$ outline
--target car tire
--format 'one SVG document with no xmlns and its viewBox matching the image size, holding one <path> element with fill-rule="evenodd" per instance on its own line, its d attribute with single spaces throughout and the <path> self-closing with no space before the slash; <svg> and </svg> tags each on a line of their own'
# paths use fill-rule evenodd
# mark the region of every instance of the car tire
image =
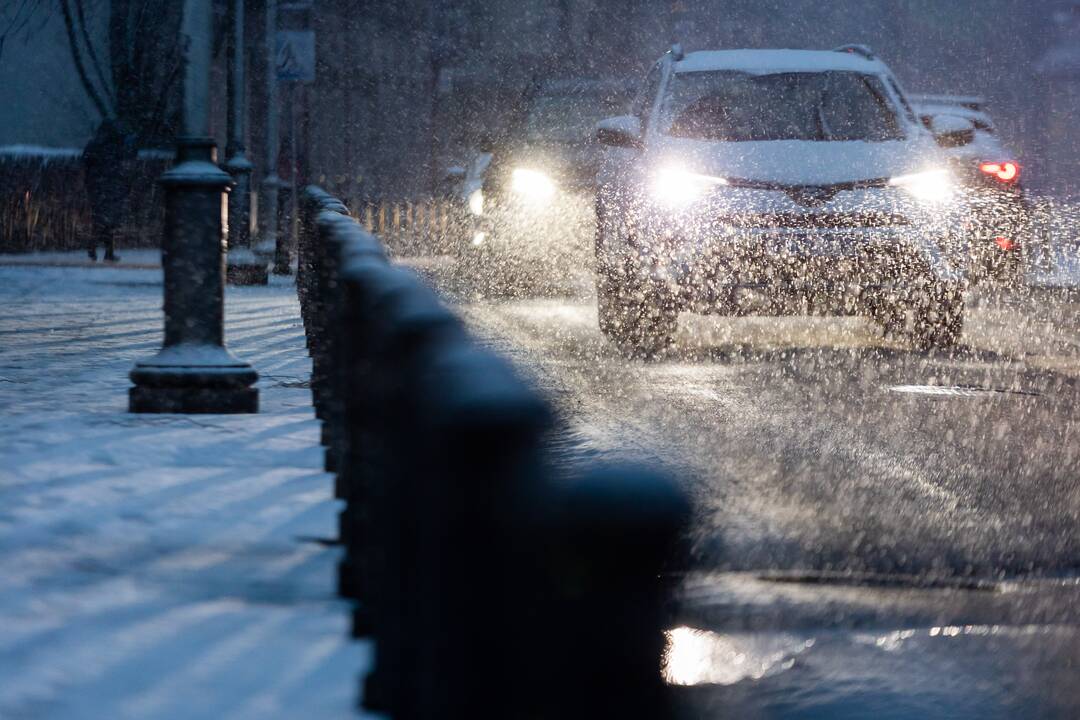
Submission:
<svg viewBox="0 0 1080 720">
<path fill-rule="evenodd" d="M 921 350 L 946 350 L 955 348 L 959 343 L 962 335 L 965 307 L 962 287 L 951 285 L 932 286 L 929 291 L 920 293 L 914 303 L 910 333 L 913 343 Z"/>
<path fill-rule="evenodd" d="M 596 232 L 595 237 L 598 321 L 600 330 L 625 356 L 633 358 L 652 358 L 670 346 L 677 328 L 678 312 L 663 294 L 637 278 L 638 273 L 629 267 L 628 258 L 617 255 L 611 256 L 606 252 L 614 243 L 610 233 L 624 233 L 629 231 L 622 225 L 612 226 L 608 211 L 598 194 L 596 205 Z"/>
<path fill-rule="evenodd" d="M 643 359 L 653 358 L 672 345 L 678 322 L 678 314 L 660 294 L 635 283 L 633 288 L 627 286 L 631 283 L 619 282 L 602 274 L 598 276 L 597 289 L 598 315 L 600 331 L 627 357 Z"/>
</svg>

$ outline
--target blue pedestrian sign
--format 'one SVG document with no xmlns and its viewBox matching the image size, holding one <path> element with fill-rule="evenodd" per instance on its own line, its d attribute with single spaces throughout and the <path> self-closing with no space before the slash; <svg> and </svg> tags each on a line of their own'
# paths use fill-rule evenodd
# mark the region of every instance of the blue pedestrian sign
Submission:
<svg viewBox="0 0 1080 720">
<path fill-rule="evenodd" d="M 310 83 L 315 81 L 315 32 L 311 30 L 283 30 L 277 32 L 275 60 L 278 81 Z"/>
</svg>

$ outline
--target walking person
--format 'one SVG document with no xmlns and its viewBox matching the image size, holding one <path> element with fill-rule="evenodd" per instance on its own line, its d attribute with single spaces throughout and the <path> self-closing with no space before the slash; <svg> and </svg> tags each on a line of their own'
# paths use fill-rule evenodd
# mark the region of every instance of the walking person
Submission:
<svg viewBox="0 0 1080 720">
<path fill-rule="evenodd" d="M 115 255 L 115 237 L 124 220 L 131 166 L 137 152 L 133 136 L 125 132 L 118 121 L 108 118 L 101 123 L 84 150 L 82 158 L 85 174 L 85 184 L 91 207 L 92 230 L 87 249 L 89 259 L 97 261 L 97 247 L 102 244 L 105 249 L 104 258 L 105 262 L 116 262 L 120 259 Z"/>
</svg>

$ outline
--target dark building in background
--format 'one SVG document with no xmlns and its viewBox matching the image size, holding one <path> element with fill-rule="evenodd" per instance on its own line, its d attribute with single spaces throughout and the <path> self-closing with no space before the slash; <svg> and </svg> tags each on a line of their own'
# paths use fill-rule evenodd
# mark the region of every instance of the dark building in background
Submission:
<svg viewBox="0 0 1080 720">
<path fill-rule="evenodd" d="M 465 161 L 486 136 L 496 135 L 515 120 L 525 90 L 538 79 L 569 76 L 609 77 L 636 70 L 668 45 L 668 13 L 647 0 L 575 0 L 502 2 L 463 0 L 350 2 L 321 0 L 314 18 L 318 42 L 318 78 L 310 93 L 312 164 L 321 180 L 345 195 L 398 196 L 421 193 L 435 186 L 448 165 Z"/>
<path fill-rule="evenodd" d="M 350 2 L 318 0 L 319 79 L 312 91 L 312 162 L 330 184 L 343 182 L 342 192 L 401 196 L 430 189 L 447 165 L 466 162 L 486 135 L 497 134 L 512 122 L 525 89 L 540 77 L 636 77 L 677 38 L 687 49 L 751 47 L 827 48 L 851 42 L 868 44 L 890 63 L 912 92 L 975 94 L 986 97 L 1007 141 L 1022 153 L 1031 187 L 1049 189 L 1069 185 L 1077 99 L 1038 69 L 1057 16 L 1072 2 L 1016 0 L 942 1 L 938 0 L 891 0 L 887 2 L 799 0 L 528 0 L 463 0 Z"/>
<path fill-rule="evenodd" d="M 1079 11 L 1074 0 L 586 0 L 281 0 L 283 27 L 308 26 L 316 32 L 317 73 L 314 83 L 282 86 L 282 158 L 288 163 L 294 137 L 302 182 L 317 181 L 346 196 L 404 197 L 432 190 L 448 165 L 467 162 L 485 136 L 496 135 L 516 118 L 523 92 L 537 79 L 559 77 L 636 77 L 677 38 L 688 49 L 778 46 L 820 49 L 855 41 L 873 46 L 894 68 L 911 91 L 984 95 L 1007 141 L 1022 153 L 1030 188 L 1074 192 L 1080 117 Z M 92 109 L 76 83 L 60 22 L 54 18 L 30 42 L 9 41 L 0 64 L 0 83 L 20 99 L 0 111 L 0 144 L 82 148 L 96 125 Z M 247 14 L 250 110 L 248 156 L 257 164 L 255 178 L 263 177 L 266 65 L 264 0 L 249 0 Z M 214 131 L 222 150 L 225 142 L 225 42 L 219 42 L 215 59 Z M 91 35 L 105 39 L 108 0 L 100 0 L 89 20 Z M 28 91 L 26 67 L 41 77 L 41 92 Z M 218 19 L 224 20 L 226 3 L 218 2 Z"/>
</svg>

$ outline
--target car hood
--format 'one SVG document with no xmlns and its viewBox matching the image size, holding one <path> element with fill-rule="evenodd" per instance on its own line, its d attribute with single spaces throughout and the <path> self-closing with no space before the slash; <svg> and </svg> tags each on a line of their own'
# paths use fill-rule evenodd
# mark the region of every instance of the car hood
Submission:
<svg viewBox="0 0 1080 720">
<path fill-rule="evenodd" d="M 944 166 L 944 160 L 933 144 L 920 136 L 908 140 L 884 142 L 838 141 L 711 142 L 677 138 L 665 138 L 650 151 L 649 163 L 661 166 L 675 164 L 683 166 L 692 171 L 727 178 L 801 186 L 820 186 L 886 178 Z"/>
<path fill-rule="evenodd" d="M 711 717 L 721 712 L 730 717 L 931 718 L 1080 717 L 1080 688 L 1075 681 L 1075 668 L 1080 661 L 1080 627 L 1075 609 L 1080 592 L 1074 583 L 981 587 L 867 587 L 767 580 L 752 576 L 731 576 L 708 582 L 689 592 L 679 624 L 671 630 L 664 674 L 676 690 L 677 701 L 689 709 L 688 716 Z"/>
</svg>

